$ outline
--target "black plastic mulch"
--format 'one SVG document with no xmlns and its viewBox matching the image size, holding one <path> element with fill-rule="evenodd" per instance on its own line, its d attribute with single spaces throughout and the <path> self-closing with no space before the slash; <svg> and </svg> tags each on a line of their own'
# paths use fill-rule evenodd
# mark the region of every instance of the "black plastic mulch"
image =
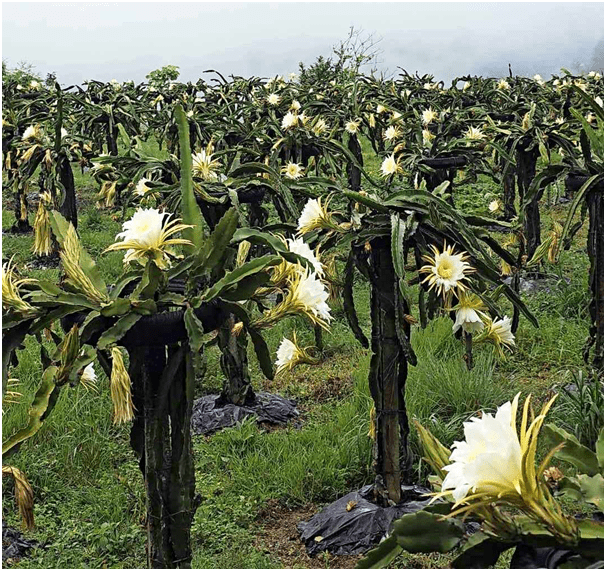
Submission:
<svg viewBox="0 0 606 571">
<path fill-rule="evenodd" d="M 208 395 L 194 401 L 192 417 L 192 432 L 197 435 L 207 435 L 225 428 L 231 427 L 249 417 L 255 417 L 259 423 L 268 422 L 266 423 L 285 425 L 290 420 L 297 417 L 299 413 L 296 408 L 296 402 L 278 395 L 262 392 L 255 394 L 255 399 L 252 403 L 242 406 L 221 402 L 219 395 Z"/>
<path fill-rule="evenodd" d="M 310 556 L 326 551 L 336 555 L 354 555 L 364 553 L 378 544 L 383 537 L 389 532 L 393 521 L 408 513 L 413 513 L 420 510 L 428 504 L 429 498 L 423 496 L 431 491 L 423 486 L 402 486 L 404 501 L 397 505 L 388 507 L 381 507 L 373 502 L 373 485 L 367 485 L 357 491 L 352 492 L 326 507 L 307 522 L 298 523 L 298 530 Z"/>
<path fill-rule="evenodd" d="M 29 549 L 38 545 L 37 541 L 28 540 L 17 530 L 6 525 L 5 521 L 2 521 L 2 561 L 6 562 L 9 560 L 17 560 L 26 556 Z"/>
</svg>

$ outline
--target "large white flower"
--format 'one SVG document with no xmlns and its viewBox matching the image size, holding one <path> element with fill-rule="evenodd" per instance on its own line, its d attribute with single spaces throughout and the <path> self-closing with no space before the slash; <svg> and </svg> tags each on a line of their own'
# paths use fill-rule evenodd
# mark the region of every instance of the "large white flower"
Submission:
<svg viewBox="0 0 606 571">
<path fill-rule="evenodd" d="M 511 347 L 515 346 L 515 337 L 511 330 L 511 319 L 506 316 L 502 319 L 497 319 L 496 317 L 488 327 L 487 338 L 494 342 L 496 346 L 504 345 Z"/>
<path fill-rule="evenodd" d="M 438 118 L 438 116 L 437 112 L 430 107 L 430 108 L 423 111 L 422 114 L 422 121 L 424 125 L 427 125 L 431 123 L 436 119 Z"/>
<path fill-rule="evenodd" d="M 488 207 L 489 211 L 494 214 L 500 212 L 502 209 L 502 203 L 498 200 L 494 200 L 492 201 L 491 201 Z"/>
<path fill-rule="evenodd" d="M 297 126 L 299 121 L 299 118 L 297 114 L 290 111 L 282 118 L 282 129 L 288 129 Z"/>
<path fill-rule="evenodd" d="M 452 494 L 456 502 L 462 502 L 469 492 L 496 495 L 504 491 L 520 494 L 524 477 L 522 471 L 522 452 L 515 425 L 515 414 L 517 406 L 517 396 L 513 404 L 508 402 L 499 407 L 494 417 L 490 414 L 483 413 L 481 418 L 475 417 L 464 424 L 465 441 L 455 441 L 450 459 L 453 463 L 443 467 L 448 473 L 442 484 L 442 491 L 452 490 Z"/>
<path fill-rule="evenodd" d="M 381 166 L 381 170 L 382 176 L 386 177 L 393 174 L 398 174 L 404 172 L 398 161 L 397 162 L 393 153 L 384 159 Z"/>
<path fill-rule="evenodd" d="M 211 151 L 208 146 L 206 150 L 202 149 L 200 153 L 192 154 L 192 170 L 193 174 L 200 177 L 205 181 L 214 181 L 218 179 L 218 175 L 216 171 L 220 166 L 218 159 L 214 159 Z"/>
<path fill-rule="evenodd" d="M 330 308 L 326 302 L 329 296 L 329 294 L 324 285 L 317 277 L 315 273 L 307 272 L 304 274 L 300 274 L 298 279 L 293 283 L 292 288 L 293 299 L 304 307 L 308 311 L 325 321 L 329 321 L 333 318 L 330 314 Z"/>
<path fill-rule="evenodd" d="M 357 119 L 355 120 L 351 120 L 345 123 L 345 129 L 348 133 L 353 134 L 357 133 L 359 129 L 359 126 L 361 122 L 361 119 Z"/>
<path fill-rule="evenodd" d="M 282 175 L 283 174 L 290 179 L 295 180 L 303 176 L 304 170 L 302 166 L 296 163 L 290 162 L 285 166 L 281 169 Z"/>
<path fill-rule="evenodd" d="M 471 125 L 465 133 L 465 138 L 469 140 L 481 140 L 485 138 L 485 134 L 482 131 L 482 130 Z"/>
<path fill-rule="evenodd" d="M 287 239 L 287 244 L 290 251 L 303 257 L 309 261 L 312 265 L 316 274 L 321 277 L 324 275 L 324 271 L 322 263 L 318 259 L 308 244 L 301 238 L 297 238 L 295 239 Z"/>
<path fill-rule="evenodd" d="M 312 132 L 317 136 L 319 136 L 323 133 L 328 129 L 328 125 L 326 121 L 322 118 L 318 118 L 318 119 L 314 124 L 312 128 Z"/>
<path fill-rule="evenodd" d="M 141 178 L 138 182 L 135 188 L 134 193 L 138 196 L 142 197 L 146 195 L 148 191 L 149 193 L 150 187 L 146 184 L 151 181 L 150 180 L 146 178 Z"/>
<path fill-rule="evenodd" d="M 280 97 L 277 93 L 272 93 L 268 95 L 267 100 L 268 103 L 273 106 L 278 105 L 280 101 Z"/>
<path fill-rule="evenodd" d="M 159 242 L 162 231 L 164 220 L 167 214 L 153 208 L 145 209 L 139 208 L 135 213 L 131 219 L 123 223 L 123 231 L 116 236 L 117 239 L 121 238 L 125 241 L 135 240 L 143 245 L 150 246 Z"/>
<path fill-rule="evenodd" d="M 319 199 L 309 199 L 304 208 L 299 219 L 297 228 L 300 233 L 319 226 L 324 218 L 325 214 L 324 210 Z"/>
<path fill-rule="evenodd" d="M 401 135 L 401 131 L 398 126 L 393 126 L 393 125 L 388 127 L 385 131 L 383 136 L 384 140 L 389 141 L 391 141 L 400 137 Z"/>
<path fill-rule="evenodd" d="M 464 291 L 459 291 L 459 302 L 454 308 L 456 311 L 456 320 L 453 326 L 453 332 L 457 332 L 461 328 L 467 333 L 474 333 L 484 330 L 484 325 L 483 318 L 487 320 L 487 316 L 481 311 L 485 308 L 481 298 L 475 294 Z"/>
<path fill-rule="evenodd" d="M 93 364 L 91 363 L 85 367 L 82 373 L 81 378 L 81 382 L 84 384 L 93 384 L 96 382 L 97 378 Z"/>
<path fill-rule="evenodd" d="M 298 350 L 296 344 L 284 337 L 277 351 L 277 358 L 276 363 L 277 371 L 280 372 L 283 370 L 292 368 L 297 361 Z"/>
<path fill-rule="evenodd" d="M 166 269 L 170 264 L 170 258 L 175 256 L 171 246 L 180 245 L 191 245 L 191 241 L 181 238 L 170 238 L 175 234 L 191 227 L 190 225 L 181 224 L 179 219 L 170 220 L 172 215 L 152 208 L 146 209 L 139 208 L 130 220 L 123 223 L 123 232 L 117 234 L 116 239 L 123 239 L 108 247 L 105 251 L 127 250 L 124 257 L 124 264 L 134 261 L 144 264 L 150 258 L 160 269 Z"/>
<path fill-rule="evenodd" d="M 444 251 L 440 252 L 434 245 L 431 245 L 434 255 L 424 255 L 422 258 L 430 263 L 420 269 L 420 272 L 429 274 L 422 283 L 429 282 L 430 286 L 430 290 L 435 287 L 440 294 L 446 295 L 452 290 L 458 289 L 463 291 L 466 287 L 462 280 L 466 279 L 466 275 L 474 270 L 467 261 L 467 257 L 466 253 L 454 254 L 454 246 L 445 247 Z"/>
<path fill-rule="evenodd" d="M 42 128 L 38 125 L 31 125 L 27 127 L 22 136 L 22 140 L 25 141 L 31 139 L 40 139 L 42 135 Z"/>
</svg>

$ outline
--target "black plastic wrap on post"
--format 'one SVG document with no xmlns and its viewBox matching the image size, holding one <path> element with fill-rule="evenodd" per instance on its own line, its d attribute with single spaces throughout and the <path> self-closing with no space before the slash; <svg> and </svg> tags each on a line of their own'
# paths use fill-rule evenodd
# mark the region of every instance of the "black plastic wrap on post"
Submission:
<svg viewBox="0 0 606 571">
<path fill-rule="evenodd" d="M 373 454 L 375 470 L 378 478 L 385 487 L 388 498 L 398 504 L 401 483 L 408 475 L 411 460 L 408 444 L 408 423 L 405 398 L 405 386 L 408 365 L 404 350 L 399 340 L 396 321 L 396 281 L 389 238 L 373 238 L 369 260 L 369 273 L 371 284 L 371 344 L 372 354 L 369 375 L 370 392 L 375 404 L 376 416 L 376 436 Z M 409 325 L 406 324 L 404 334 L 409 336 Z M 408 314 L 408 308 L 404 308 L 404 312 Z"/>
<path fill-rule="evenodd" d="M 420 161 L 420 164 L 436 169 L 445 169 L 456 168 L 464 166 L 467 164 L 467 158 L 464 156 L 455 156 L 453 157 L 425 158 Z"/>
<path fill-rule="evenodd" d="M 590 261 L 589 280 L 589 287 L 591 296 L 589 311 L 591 320 L 590 335 L 590 344 L 594 346 L 594 356 L 591 362 L 596 369 L 603 369 L 604 349 L 604 185 L 602 177 L 602 181 L 587 193 L 586 200 L 589 216 L 589 227 L 587 243 L 587 250 Z M 585 360 L 589 361 L 588 353 Z"/>
<path fill-rule="evenodd" d="M 185 310 L 180 310 L 160 313 L 150 316 L 143 316 L 133 325 L 118 343 L 127 348 L 170 345 L 177 343 L 187 338 L 187 333 L 183 319 Z M 209 332 L 218 329 L 227 316 L 227 315 L 218 303 L 210 302 L 195 310 L 196 317 L 202 322 L 205 332 Z M 75 324 L 79 325 L 85 321 L 86 313 L 76 313 L 61 319 L 62 328 L 67 332 Z M 107 317 L 105 319 L 107 324 L 104 330 L 110 327 L 116 322 L 117 318 Z M 88 343 L 96 341 L 95 338 L 82 340 Z M 101 334 L 97 332 L 97 337 Z"/>
<path fill-rule="evenodd" d="M 533 198 L 526 206 L 524 213 L 524 231 L 526 243 L 526 254 L 530 260 L 541 242 L 541 233 L 539 204 L 542 194 L 542 190 L 539 190 Z M 521 203 L 525 202 L 531 185 L 536 173 L 536 165 L 539 155 L 539 151 L 536 147 L 530 150 L 518 150 L 516 154 L 517 158 L 517 181 L 519 194 Z M 521 142 L 521 149 L 525 145 Z"/>
</svg>

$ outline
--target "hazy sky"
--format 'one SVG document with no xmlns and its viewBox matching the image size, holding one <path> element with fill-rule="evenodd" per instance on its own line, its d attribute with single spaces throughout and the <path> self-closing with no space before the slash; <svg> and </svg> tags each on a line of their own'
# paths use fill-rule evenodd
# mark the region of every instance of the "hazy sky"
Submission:
<svg viewBox="0 0 606 571">
<path fill-rule="evenodd" d="M 263 76 L 296 72 L 299 62 L 312 63 L 318 55 L 330 56 L 332 46 L 346 38 L 350 25 L 382 38 L 378 46 L 382 51 L 380 68 L 392 74 L 399 65 L 410 72 L 431 73 L 441 80 L 464 74 L 505 76 L 510 62 L 515 73 L 548 75 L 577 62 L 588 66 L 597 45 L 604 37 L 604 2 L 586 3 L 469 2 L 465 3 L 288 3 L 50 3 L 2 2 L 2 57 L 12 66 L 22 60 L 32 63 L 41 75 L 54 70 L 62 84 L 78 83 L 86 79 L 143 81 L 149 71 L 168 64 L 180 65 L 182 81 L 199 78 L 203 70 L 214 68 L 226 75 Z"/>
</svg>

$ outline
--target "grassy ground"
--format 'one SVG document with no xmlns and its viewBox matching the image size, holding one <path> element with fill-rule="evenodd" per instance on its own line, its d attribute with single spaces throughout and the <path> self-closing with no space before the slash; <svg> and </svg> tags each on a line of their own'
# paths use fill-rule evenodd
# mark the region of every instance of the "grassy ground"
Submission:
<svg viewBox="0 0 606 571">
<path fill-rule="evenodd" d="M 251 354 L 251 373 L 255 388 L 277 391 L 298 399 L 301 421 L 283 430 L 273 430 L 250 421 L 207 438 L 197 437 L 194 444 L 198 492 L 203 499 L 193 525 L 194 568 L 337 567 L 354 565 L 355 558 L 345 560 L 326 555 L 312 560 L 306 556 L 293 530 L 298 518 L 306 518 L 329 502 L 373 479 L 370 467 L 371 442 L 367 435 L 371 402 L 367 386 L 369 353 L 360 347 L 349 330 L 341 310 L 335 306 L 336 323 L 325 337 L 326 355 L 320 366 L 303 366 L 270 382 L 264 380 Z M 142 480 L 128 442 L 128 427 L 112 425 L 108 382 L 99 369 L 100 381 L 98 394 L 79 387 L 64 390 L 51 417 L 36 436 L 27 442 L 9 462 L 25 471 L 35 490 L 36 529 L 27 535 L 39 541 L 43 547 L 33 550 L 30 557 L 13 565 L 33 568 L 112 567 L 145 567 L 144 498 Z M 424 330 L 415 327 L 412 340 L 420 364 L 410 370 L 406 394 L 410 415 L 430 427 L 447 445 L 462 435 L 461 423 L 479 410 L 492 410 L 519 392 L 536 394 L 537 406 L 584 368 L 581 355 L 587 332 L 587 263 L 584 230 L 551 273 L 561 276 L 549 291 L 525 297 L 540 323 L 538 330 L 523 319 L 516 337 L 517 349 L 505 362 L 497 362 L 490 347 L 478 347 L 474 352 L 476 367 L 469 373 L 462 359 L 463 347 L 452 335 L 452 322 L 444 317 L 436 320 Z M 93 205 L 94 184 L 87 175 L 76 174 L 81 203 L 79 226 L 81 238 L 109 283 L 120 274 L 121 253 L 101 254 L 121 227 Z M 20 379 L 21 403 L 10 407 L 3 415 L 3 438 L 22 425 L 42 371 L 36 345 L 29 341 L 12 376 Z M 551 414 L 551 420 L 583 434 L 585 417 L 563 396 Z M 3 235 L 3 257 L 14 255 L 17 264 L 31 263 L 32 236 Z M 313 333 L 305 322 L 294 319 L 266 332 L 272 352 L 295 324 L 301 341 L 312 343 Z M 486 211 L 486 192 L 496 190 L 485 181 L 476 188 L 462 188 L 460 198 L 475 209 Z M 450 558 L 404 555 L 395 562 L 399 568 L 444 567 Z M 200 393 L 219 389 L 222 382 L 217 353 L 210 352 L 208 373 Z M 368 287 L 361 281 L 355 285 L 355 298 L 363 328 L 369 332 Z M 19 523 L 7 488 L 2 516 L 15 527 Z M 550 206 L 544 213 L 544 220 L 563 220 L 566 206 Z M 4 198 L 3 230 L 12 224 L 12 214 Z M 57 269 L 35 269 L 33 275 L 57 278 Z M 423 480 L 428 472 L 418 465 L 418 479 Z M 413 447 L 418 450 L 414 433 Z"/>
</svg>

